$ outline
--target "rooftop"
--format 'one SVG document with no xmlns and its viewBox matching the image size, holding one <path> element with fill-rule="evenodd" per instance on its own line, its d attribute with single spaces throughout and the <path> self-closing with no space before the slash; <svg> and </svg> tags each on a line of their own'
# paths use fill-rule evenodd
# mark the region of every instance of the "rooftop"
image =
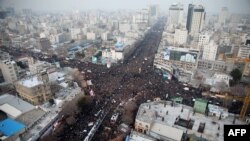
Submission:
<svg viewBox="0 0 250 141">
<path fill-rule="evenodd" d="M 173 106 L 171 101 L 162 101 L 158 102 L 153 102 L 141 104 L 136 117 L 136 121 L 141 121 L 146 122 L 151 124 L 151 130 L 158 130 L 158 134 L 160 135 L 162 134 L 169 138 L 172 138 L 172 134 L 169 132 L 161 132 L 157 129 L 163 129 L 162 126 L 166 131 L 166 127 L 172 127 L 177 129 L 173 132 L 179 132 L 179 128 L 183 132 L 187 132 L 187 134 L 194 134 L 199 137 L 202 132 L 202 137 L 209 140 L 218 140 L 223 141 L 223 136 L 224 124 L 232 124 L 234 118 L 232 114 L 220 120 L 217 116 L 206 116 L 202 114 L 196 113 L 193 112 L 193 108 L 185 105 L 174 103 Z M 235 124 L 246 124 L 239 120 L 235 120 Z M 211 106 L 211 112 L 215 111 L 217 107 Z"/>
<path fill-rule="evenodd" d="M 144 134 L 134 131 L 131 131 L 131 133 L 129 137 L 129 141 L 155 141 L 157 140 L 153 138 Z"/>
<path fill-rule="evenodd" d="M 33 76 L 33 77 L 26 79 L 20 80 L 19 83 L 20 84 L 26 87 L 30 87 L 28 88 L 34 87 L 38 85 L 43 84 L 43 82 L 37 79 L 39 78 L 37 76 Z"/>
<path fill-rule="evenodd" d="M 13 115 L 11 116 L 16 117 L 22 114 L 23 113 L 27 112 L 33 109 L 35 109 L 35 107 L 29 103 L 15 96 L 9 94 L 5 94 L 0 96 L 0 104 L 2 108 L 2 110 L 8 114 Z"/>
<path fill-rule="evenodd" d="M 23 124 L 16 121 L 8 118 L 9 119 L 6 119 L 0 122 L 0 132 L 2 133 L 6 136 L 8 136 L 8 137 L 13 135 L 19 132 L 26 127 L 23 125 Z"/>
<path fill-rule="evenodd" d="M 29 126 L 34 123 L 34 122 L 38 120 L 43 116 L 44 116 L 46 112 L 39 108 L 35 109 L 34 109 L 24 114 L 23 114 L 16 119 L 16 120 L 21 122 L 27 126 Z"/>
</svg>

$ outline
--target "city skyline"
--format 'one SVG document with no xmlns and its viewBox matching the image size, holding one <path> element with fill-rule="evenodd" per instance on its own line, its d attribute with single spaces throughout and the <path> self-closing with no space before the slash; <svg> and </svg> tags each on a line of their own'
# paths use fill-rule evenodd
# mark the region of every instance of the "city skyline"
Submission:
<svg viewBox="0 0 250 141">
<path fill-rule="evenodd" d="M 222 0 L 218 1 L 214 0 L 190 0 L 186 1 L 182 0 L 167 0 L 169 1 L 163 0 L 142 0 L 134 1 L 130 0 L 126 1 L 122 0 L 105 0 L 105 2 L 100 0 L 64 0 L 63 2 L 59 0 L 55 0 L 51 1 L 47 0 L 42 1 L 34 0 L 21 0 L 23 1 L 15 0 L 0 0 L 0 2 L 3 8 L 6 7 L 13 7 L 17 10 L 26 9 L 24 8 L 29 8 L 35 11 L 58 11 L 81 10 L 79 11 L 88 10 L 92 10 L 96 9 L 107 10 L 128 9 L 132 9 L 134 10 L 142 8 L 152 4 L 156 4 L 160 5 L 160 7 L 161 11 L 166 12 L 167 12 L 170 5 L 174 3 L 180 3 L 184 4 L 184 11 L 187 11 L 188 4 L 190 3 L 199 4 L 203 5 L 208 13 L 218 13 L 221 9 L 221 7 L 228 7 L 230 13 L 241 13 L 245 14 L 250 13 L 250 9 L 247 7 L 250 6 L 250 1 L 248 0 L 238 0 L 240 1 L 232 0 Z"/>
</svg>

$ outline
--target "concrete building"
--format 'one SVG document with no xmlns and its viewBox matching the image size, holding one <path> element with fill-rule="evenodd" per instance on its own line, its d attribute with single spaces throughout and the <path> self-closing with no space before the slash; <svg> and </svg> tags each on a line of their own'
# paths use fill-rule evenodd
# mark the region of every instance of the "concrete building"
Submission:
<svg viewBox="0 0 250 141">
<path fill-rule="evenodd" d="M 46 71 L 52 70 L 56 68 L 56 66 L 51 64 L 50 63 L 37 60 L 35 60 L 31 57 L 27 58 L 24 59 L 27 59 L 28 63 L 29 70 L 31 74 L 36 74 L 44 70 L 48 70 Z"/>
<path fill-rule="evenodd" d="M 237 57 L 242 58 L 250 58 L 250 46 L 240 46 Z"/>
<path fill-rule="evenodd" d="M 15 119 L 17 118 L 23 114 L 32 110 L 36 107 L 27 102 L 15 96 L 9 94 L 5 94 L 0 96 L 0 110 L 6 113 L 9 118 Z"/>
<path fill-rule="evenodd" d="M 1 49 L 0 51 L 0 61 L 9 60 L 12 58 L 10 56 L 9 53 L 5 52 L 4 53 Z"/>
<path fill-rule="evenodd" d="M 12 83 L 20 78 L 21 74 L 20 68 L 17 65 L 15 61 L 9 60 L 3 60 L 5 61 L 0 61 L 0 68 L 4 78 L 5 82 Z"/>
<path fill-rule="evenodd" d="M 101 38 L 103 41 L 107 41 L 109 38 L 110 40 L 111 34 L 112 33 L 106 32 L 105 32 L 101 34 Z"/>
<path fill-rule="evenodd" d="M 149 10 L 145 8 L 146 9 L 142 9 L 136 12 L 136 13 L 133 17 L 133 23 L 142 25 L 146 25 L 147 26 L 149 22 Z"/>
<path fill-rule="evenodd" d="M 41 51 L 45 52 L 43 51 L 47 51 L 51 48 L 51 44 L 50 41 L 46 38 L 40 38 L 40 41 Z"/>
<path fill-rule="evenodd" d="M 149 8 L 149 16 L 152 17 L 156 17 L 156 19 L 159 15 L 159 5 L 150 5 Z"/>
<path fill-rule="evenodd" d="M 229 75 L 224 73 L 220 73 L 216 72 L 211 78 L 207 78 L 205 82 L 205 84 L 212 86 L 216 89 L 218 89 L 218 87 L 221 87 L 218 85 L 221 85 L 222 88 L 224 84 L 226 86 L 224 87 L 229 87 L 229 81 L 233 78 Z M 216 90 L 218 91 L 220 90 Z"/>
<path fill-rule="evenodd" d="M 189 4 L 188 11 L 187 22 L 186 26 L 188 31 L 191 35 L 195 35 L 193 34 L 198 33 L 202 31 L 205 19 L 205 10 L 203 6 L 201 5 L 195 6 L 197 5 Z"/>
<path fill-rule="evenodd" d="M 175 29 L 174 39 L 174 43 L 179 45 L 183 45 L 187 43 L 187 41 L 188 31 L 185 29 Z"/>
<path fill-rule="evenodd" d="M 223 141 L 224 137 L 223 133 L 223 129 L 225 124 L 232 124 L 234 117 L 229 115 L 225 109 L 221 109 L 221 107 L 209 106 L 209 116 L 195 112 L 195 110 L 191 107 L 169 101 L 157 101 L 141 104 L 137 113 L 135 121 L 135 131 L 143 133 L 158 140 L 163 140 L 178 141 L 185 140 L 188 138 L 191 140 L 195 140 L 199 137 L 199 140 L 214 140 Z M 201 112 L 203 112 L 208 108 L 204 102 Z M 245 124 L 245 123 L 237 119 L 235 124 Z M 215 113 L 222 112 L 224 113 L 220 113 L 223 117 L 219 120 L 220 117 Z"/>
<path fill-rule="evenodd" d="M 199 50 L 203 51 L 204 44 L 205 45 L 207 45 L 209 43 L 210 39 L 210 34 L 208 33 L 203 33 L 199 35 L 198 44 Z"/>
<path fill-rule="evenodd" d="M 128 23 L 119 23 L 119 31 L 123 33 L 125 33 L 131 30 L 131 25 Z"/>
<path fill-rule="evenodd" d="M 225 25 L 227 21 L 229 16 L 228 9 L 227 7 L 222 7 L 220 13 L 219 14 L 219 18 L 218 23 L 223 26 Z"/>
<path fill-rule="evenodd" d="M 66 42 L 71 40 L 71 38 L 70 34 L 66 33 L 62 33 L 55 35 L 54 39 L 55 37 L 54 41 L 55 39 L 55 43 L 60 43 L 58 44 Z M 51 42 L 53 42 L 52 40 Z"/>
<path fill-rule="evenodd" d="M 197 69 L 206 70 L 208 70 L 220 72 L 231 72 L 231 71 L 234 67 L 234 65 L 232 64 L 227 63 L 223 61 L 219 61 L 203 60 L 198 60 L 197 67 Z"/>
<path fill-rule="evenodd" d="M 139 132 L 133 131 L 132 130 L 129 137 L 129 141 L 156 141 L 156 139 L 154 139 L 154 138 Z"/>
<path fill-rule="evenodd" d="M 202 57 L 203 60 L 212 60 L 212 61 L 216 60 L 216 58 L 218 46 L 214 41 L 210 41 L 209 44 L 205 45 L 204 46 Z"/>
<path fill-rule="evenodd" d="M 183 19 L 183 5 L 179 4 L 172 4 L 169 9 L 168 20 L 168 24 L 177 25 L 181 24 Z"/>
<path fill-rule="evenodd" d="M 117 61 L 124 60 L 124 59 L 131 51 L 132 50 L 133 50 L 134 45 L 132 44 L 126 44 L 116 43 L 115 46 L 115 48 L 105 49 L 102 50 L 102 59 L 105 63 L 106 62 L 116 63 Z"/>
<path fill-rule="evenodd" d="M 51 91 L 49 83 L 48 85 L 49 80 L 47 72 L 41 72 L 40 74 L 32 76 L 33 77 L 28 77 L 25 79 L 19 80 L 16 84 L 15 82 L 16 90 L 21 98 L 35 105 L 37 105 L 41 104 L 46 101 L 48 101 L 51 97 L 52 96 Z"/>
<path fill-rule="evenodd" d="M 86 34 L 87 38 L 87 40 L 95 40 L 96 38 L 96 34 L 93 32 L 87 32 L 87 36 Z"/>
<path fill-rule="evenodd" d="M 76 40 L 76 38 L 77 40 L 79 36 L 77 36 L 81 34 L 81 28 L 72 28 L 70 29 L 71 37 L 71 38 Z"/>
<path fill-rule="evenodd" d="M 154 61 L 154 66 L 156 66 L 158 68 L 168 71 L 173 74 L 176 70 L 177 68 L 180 72 L 181 71 L 192 73 L 195 68 L 196 68 L 196 63 L 198 58 L 198 53 L 197 51 L 193 51 L 187 48 L 181 48 L 173 47 L 169 46 L 171 47 L 165 47 L 156 54 Z"/>
</svg>

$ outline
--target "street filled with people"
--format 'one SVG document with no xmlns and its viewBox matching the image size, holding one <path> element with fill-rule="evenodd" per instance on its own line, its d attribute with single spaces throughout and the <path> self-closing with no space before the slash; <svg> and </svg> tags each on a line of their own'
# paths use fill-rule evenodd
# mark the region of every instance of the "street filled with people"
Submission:
<svg viewBox="0 0 250 141">
<path fill-rule="evenodd" d="M 90 86 L 83 89 L 86 95 L 90 95 L 91 92 L 95 103 L 88 113 L 78 113 L 74 115 L 76 120 L 75 124 L 69 125 L 65 125 L 61 133 L 55 134 L 51 134 L 51 136 L 55 136 L 57 140 L 91 140 L 85 138 L 91 134 L 95 134 L 92 139 L 93 140 L 109 140 L 116 137 L 120 134 L 119 125 L 122 123 L 123 111 L 121 103 L 125 104 L 133 100 L 137 105 L 146 102 L 155 98 L 159 98 L 164 100 L 168 100 L 175 97 L 182 97 L 184 104 L 192 106 L 193 102 L 193 99 L 201 97 L 201 90 L 191 87 L 186 84 L 181 83 L 176 80 L 169 80 L 164 78 L 160 70 L 153 67 L 154 56 L 157 51 L 165 24 L 165 19 L 161 19 L 156 24 L 152 26 L 142 41 L 135 46 L 135 49 L 123 62 L 113 65 L 110 69 L 103 65 L 99 65 L 86 62 L 82 62 L 78 60 L 70 60 L 66 62 L 63 58 L 60 58 L 55 55 L 47 58 L 46 59 L 42 53 L 36 53 L 29 51 L 23 51 L 16 49 L 4 49 L 11 54 L 17 55 L 28 54 L 36 59 L 51 62 L 60 62 L 61 67 L 66 67 L 77 68 L 80 72 L 84 72 L 85 78 L 87 80 L 91 80 L 93 84 Z M 95 132 L 91 130 L 97 121 L 100 122 L 100 118 L 104 118 L 99 128 L 94 128 Z M 186 87 L 190 88 L 187 90 L 183 89 Z M 128 126 L 133 127 L 133 123 Z M 136 118 L 134 114 L 132 118 Z"/>
</svg>

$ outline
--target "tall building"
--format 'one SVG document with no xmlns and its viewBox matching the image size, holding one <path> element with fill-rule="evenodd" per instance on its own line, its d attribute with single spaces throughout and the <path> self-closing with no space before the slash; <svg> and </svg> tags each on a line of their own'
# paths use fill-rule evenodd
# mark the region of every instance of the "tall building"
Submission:
<svg viewBox="0 0 250 141">
<path fill-rule="evenodd" d="M 136 13 L 133 17 L 133 23 L 139 24 L 143 24 L 148 25 L 149 19 L 149 10 L 145 8 L 143 9 L 142 9 L 136 12 Z"/>
<path fill-rule="evenodd" d="M 225 25 L 225 24 L 228 19 L 229 13 L 228 12 L 228 8 L 226 7 L 222 7 L 222 8 L 219 15 L 219 24 L 221 25 Z"/>
<path fill-rule="evenodd" d="M 216 60 L 216 56 L 218 47 L 217 43 L 216 45 L 214 41 L 210 41 L 209 44 L 205 45 L 204 46 L 202 58 L 204 60 L 210 60 L 215 61 Z"/>
<path fill-rule="evenodd" d="M 149 13 L 150 15 L 148 16 L 153 17 L 158 17 L 159 15 L 159 5 L 150 5 L 149 8 Z"/>
<path fill-rule="evenodd" d="M 196 34 L 194 33 L 198 33 L 203 29 L 203 25 L 205 20 L 205 10 L 203 6 L 201 5 L 195 6 L 197 5 L 189 4 L 188 10 L 187 23 L 186 25 L 188 32 L 192 35 Z"/>
<path fill-rule="evenodd" d="M 210 35 L 207 33 L 203 33 L 199 35 L 198 43 L 199 49 L 200 50 L 202 51 L 203 50 L 203 46 L 208 44 L 210 40 Z"/>
<path fill-rule="evenodd" d="M 12 83 L 18 79 L 19 79 L 19 69 L 15 61 L 9 60 L 3 60 L 5 61 L 0 61 L 0 68 L 2 72 L 5 82 Z"/>
<path fill-rule="evenodd" d="M 180 4 L 172 4 L 169 9 L 169 11 L 168 24 L 171 24 L 176 25 L 181 24 L 183 17 L 183 6 Z"/>
<path fill-rule="evenodd" d="M 41 71 L 40 74 L 21 80 L 20 80 L 15 84 L 16 88 L 16 90 L 19 94 L 21 98 L 35 105 L 41 104 L 46 101 L 50 99 L 52 95 L 51 92 L 50 85 L 48 85 L 49 81 L 48 75 L 46 71 Z"/>
<path fill-rule="evenodd" d="M 8 53 L 1 51 L 0 52 L 0 69 L 5 82 L 12 83 L 18 79 L 19 79 L 20 75 L 19 76 L 20 70 L 20 69 L 17 65 L 15 61 L 12 61 L 10 55 Z"/>
</svg>

